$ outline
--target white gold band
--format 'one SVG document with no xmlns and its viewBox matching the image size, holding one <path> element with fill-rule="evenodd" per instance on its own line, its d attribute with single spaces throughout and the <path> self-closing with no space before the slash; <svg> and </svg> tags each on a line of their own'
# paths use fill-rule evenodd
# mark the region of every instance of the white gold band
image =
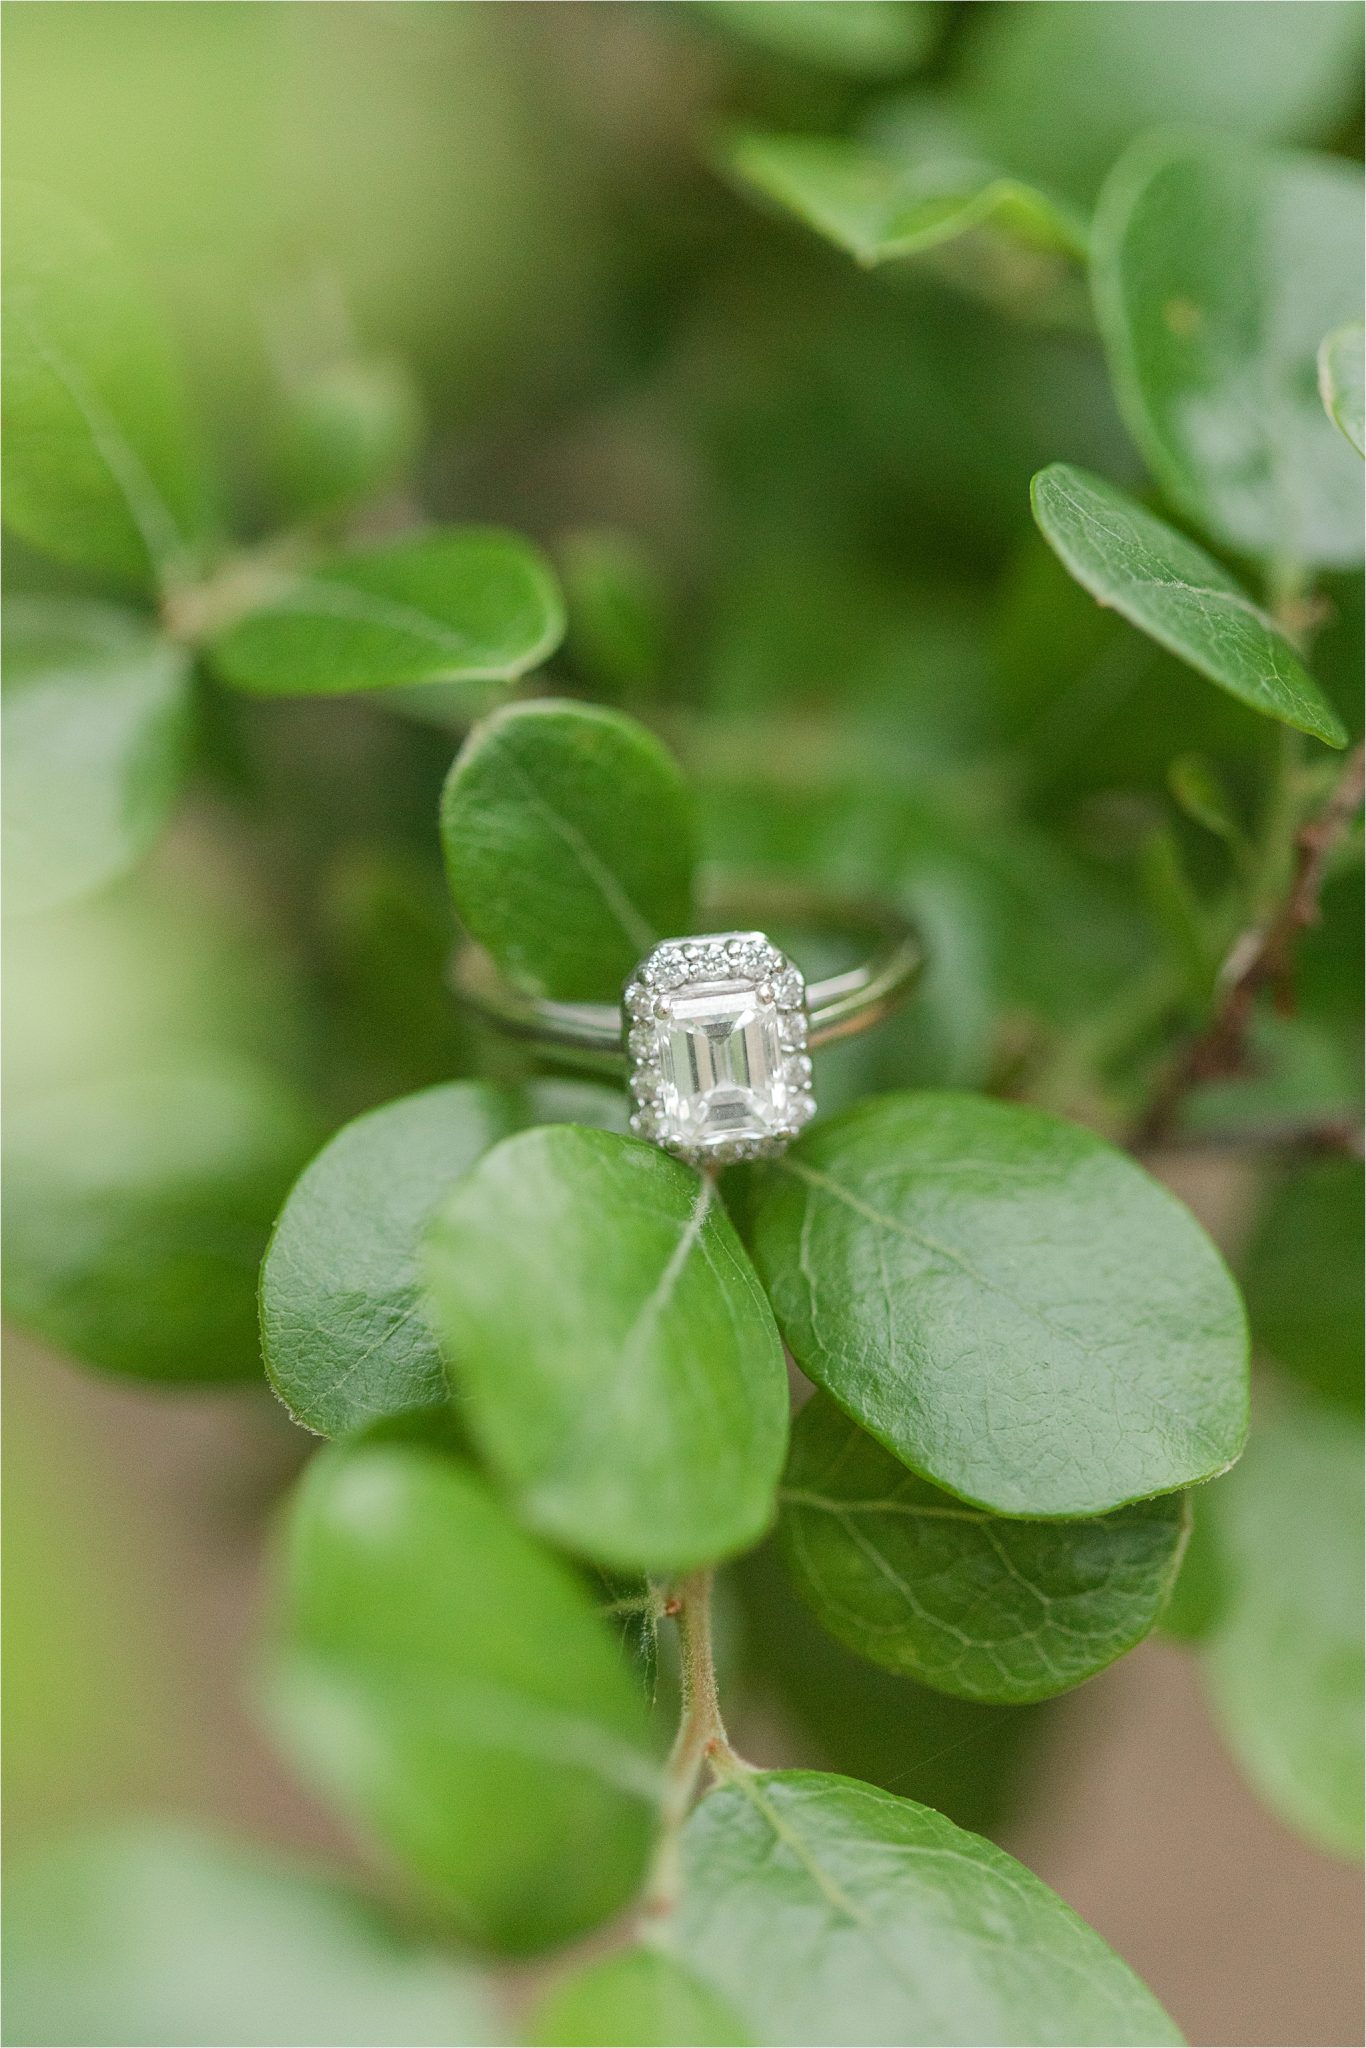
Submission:
<svg viewBox="0 0 1366 2048">
<path fill-rule="evenodd" d="M 721 916 L 735 912 L 871 941 L 868 957 L 852 969 L 808 984 L 805 1003 L 812 1049 L 871 1027 L 908 995 L 924 964 L 923 948 L 911 922 L 894 906 L 861 898 L 849 898 L 766 880 L 745 884 L 727 882 L 706 892 L 703 906 Z M 620 1068 L 626 1061 L 623 1012 L 618 1004 L 553 1000 L 517 989 L 503 979 L 487 954 L 468 941 L 457 949 L 452 963 L 451 984 L 462 1001 L 501 1030 L 542 1043 L 579 1064 Z"/>
</svg>

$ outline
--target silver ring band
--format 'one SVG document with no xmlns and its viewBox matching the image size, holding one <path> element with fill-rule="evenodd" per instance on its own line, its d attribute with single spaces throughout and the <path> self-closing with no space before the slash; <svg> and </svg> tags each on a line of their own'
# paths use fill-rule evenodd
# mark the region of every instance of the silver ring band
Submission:
<svg viewBox="0 0 1366 2048">
<path fill-rule="evenodd" d="M 924 964 L 924 949 L 912 924 L 896 906 L 865 898 L 844 896 L 769 879 L 741 882 L 726 878 L 703 889 L 703 909 L 720 922 L 768 919 L 865 939 L 871 947 L 867 958 L 853 969 L 807 985 L 808 1044 L 814 1049 L 873 1026 L 909 994 Z M 533 995 L 507 984 L 483 949 L 467 940 L 455 951 L 449 979 L 461 1001 L 502 1031 L 543 1044 L 579 1064 L 618 1069 L 627 1063 L 624 1013 L 618 1004 L 559 1001 Z"/>
</svg>

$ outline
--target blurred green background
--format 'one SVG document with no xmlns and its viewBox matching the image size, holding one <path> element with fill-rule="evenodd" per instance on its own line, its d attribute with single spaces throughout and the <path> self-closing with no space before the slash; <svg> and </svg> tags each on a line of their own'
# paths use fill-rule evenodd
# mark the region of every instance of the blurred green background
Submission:
<svg viewBox="0 0 1366 2048">
<path fill-rule="evenodd" d="M 926 925 L 935 964 L 916 1010 L 886 1038 L 832 1057 L 823 1099 L 872 1085 L 1015 1086 L 1110 1131 L 1124 1124 L 1152 1055 L 1139 1020 L 1110 1062 L 1086 1038 L 1171 942 L 1151 848 L 1167 832 L 1198 879 L 1217 875 L 1220 849 L 1172 810 L 1165 779 L 1174 754 L 1217 757 L 1238 803 L 1256 787 L 1275 735 L 1069 585 L 1029 521 L 1029 476 L 1066 458 L 1143 488 L 1074 278 L 989 238 L 874 274 L 736 193 L 710 163 L 731 124 L 842 132 L 936 122 L 1083 207 L 1129 137 L 1154 124 L 1190 124 L 1357 154 L 1362 10 L 1333 0 L 1166 0 L 884 5 L 864 35 L 831 35 L 819 8 L 688 4 L 415 4 L 21 3 L 3 11 L 5 173 L 51 186 L 103 225 L 139 267 L 183 345 L 229 527 L 250 540 L 293 520 L 321 447 L 344 470 L 367 432 L 393 456 L 382 488 L 340 523 L 376 535 L 424 518 L 501 521 L 539 539 L 566 580 L 571 630 L 544 687 L 614 700 L 659 726 L 703 785 L 712 854 L 898 887 Z M 130 1139 L 115 1107 L 101 1158 L 51 1167 L 63 1135 L 42 1112 L 53 1091 L 180 1071 L 271 1105 L 264 1215 L 321 1134 L 358 1109 L 492 1059 L 449 1012 L 441 979 L 450 926 L 435 837 L 436 796 L 471 702 L 251 703 L 199 682 L 191 796 L 146 867 L 83 906 L 6 927 L 6 1095 L 17 1134 L 9 1200 L 44 1226 L 52 1182 L 77 1236 Z M 16 1339 L 5 1441 L 7 1793 L 12 1854 L 102 1814 L 180 1811 L 354 1857 L 270 1758 L 240 1703 L 269 1509 L 307 1448 L 260 1387 L 214 1394 L 95 1380 Z M 1055 1711 L 971 1713 L 834 1655 L 760 1556 L 740 1577 L 726 1620 L 735 1672 L 770 1753 L 865 1773 L 1003 1835 L 1126 1954 L 1200 2041 L 1356 2041 L 1357 1881 L 1261 1814 L 1216 1745 L 1183 1652 L 1159 1642 Z M 1353 1113 L 1359 1076 L 1360 882 L 1344 870 L 1308 943 L 1298 1017 L 1270 1027 L 1261 1095 L 1196 1103 L 1192 1126 L 1223 1140 L 1240 1119 Z M 1266 1190 L 1217 1143 L 1184 1161 L 1182 1190 L 1237 1255 Z M 1314 670 L 1359 731 L 1360 579 L 1333 577 Z M 251 1336 L 251 1243 L 224 1283 L 224 1377 Z M 10 541 L 10 591 L 90 587 Z M 163 1222 L 150 1193 L 118 1255 L 139 1259 Z"/>
</svg>

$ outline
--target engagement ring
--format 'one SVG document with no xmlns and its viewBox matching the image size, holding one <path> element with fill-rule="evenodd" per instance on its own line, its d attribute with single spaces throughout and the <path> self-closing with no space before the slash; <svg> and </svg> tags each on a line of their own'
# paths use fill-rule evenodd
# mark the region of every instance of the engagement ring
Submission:
<svg viewBox="0 0 1366 2048">
<path fill-rule="evenodd" d="M 922 946 L 908 921 L 892 907 L 765 885 L 744 891 L 728 886 L 723 907 L 740 902 L 784 922 L 825 929 L 874 944 L 859 966 L 808 984 L 796 963 L 761 930 L 726 931 L 663 940 L 639 963 L 618 1005 L 556 1001 L 520 991 L 502 980 L 486 953 L 469 942 L 458 950 L 451 975 L 459 996 L 501 1029 L 536 1041 L 580 1065 L 626 1067 L 632 1100 L 631 1131 L 698 1167 L 779 1154 L 815 1114 L 811 1050 L 871 1026 L 908 993 L 923 963 Z"/>
</svg>

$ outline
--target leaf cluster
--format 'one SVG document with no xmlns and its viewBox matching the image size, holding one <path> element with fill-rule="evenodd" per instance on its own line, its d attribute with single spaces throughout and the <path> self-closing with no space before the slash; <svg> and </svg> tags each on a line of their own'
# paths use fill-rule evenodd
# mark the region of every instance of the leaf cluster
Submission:
<svg viewBox="0 0 1366 2048">
<path fill-rule="evenodd" d="M 979 31 L 910 0 L 680 8 L 640 32 L 724 80 L 691 142 L 700 250 L 673 226 L 631 254 L 659 302 L 610 337 L 643 470 L 672 435 L 709 493 L 674 566 L 667 487 L 607 525 L 587 486 L 536 541 L 444 482 L 418 382 L 395 354 L 332 338 L 288 355 L 265 406 L 256 514 L 245 513 L 155 298 L 83 212 L 38 186 L 10 188 L 6 250 L 6 515 L 22 551 L 5 644 L 6 849 L 21 960 L 38 990 L 7 1133 L 7 1305 L 19 1323 L 99 1371 L 153 1382 L 269 1384 L 319 1447 L 283 1509 L 255 1705 L 302 1775 L 380 1855 L 406 1911 L 179 1833 L 146 1832 L 34 1861 L 13 1907 L 24 2038 L 357 2039 L 577 2042 L 1159 2042 L 1181 2038 L 1151 1992 L 1058 1897 L 983 1835 L 1015 1792 L 1040 1704 L 1100 1673 L 1162 1623 L 1192 1643 L 1228 1742 L 1273 1810 L 1334 1854 L 1359 1842 L 1360 1170 L 1301 1145 L 1354 1115 L 1350 927 L 1359 848 L 1336 762 L 1359 718 L 1343 680 L 1361 538 L 1360 174 L 1344 158 L 1286 146 L 1332 139 L 1353 9 L 1179 7 L 1155 73 L 1126 59 L 1137 8 L 997 9 Z M 884 1031 L 818 1056 L 819 1121 L 778 1161 L 702 1175 L 629 1135 L 621 1090 L 551 1071 L 451 1008 L 444 980 L 457 933 L 527 994 L 606 1002 L 659 939 L 706 928 L 718 876 L 798 876 L 886 893 L 920 924 L 930 962 L 921 993 Z M 1230 1265 L 1156 1168 L 1195 1135 L 1250 1155 L 1259 1213 Z M 158 895 L 196 831 L 222 854 L 244 932 L 193 882 L 186 939 Z M 756 1768 L 732 1746 L 774 1706 L 819 1769 Z M 481 1965 L 568 1951 L 510 2018 Z M 849 963 L 801 926 L 779 936 L 817 971 Z M 558 394 L 582 438 L 602 423 L 560 363 Z M 1288 939 L 1227 1009 L 1259 938 Z M 1267 1369 L 1249 1455 L 1249 1340 Z M 165 1926 L 195 1965 L 190 1988 L 167 1977 Z M 84 1958 L 117 1950 L 95 2010 Z M 685 264 L 693 312 L 661 282 Z"/>
</svg>

